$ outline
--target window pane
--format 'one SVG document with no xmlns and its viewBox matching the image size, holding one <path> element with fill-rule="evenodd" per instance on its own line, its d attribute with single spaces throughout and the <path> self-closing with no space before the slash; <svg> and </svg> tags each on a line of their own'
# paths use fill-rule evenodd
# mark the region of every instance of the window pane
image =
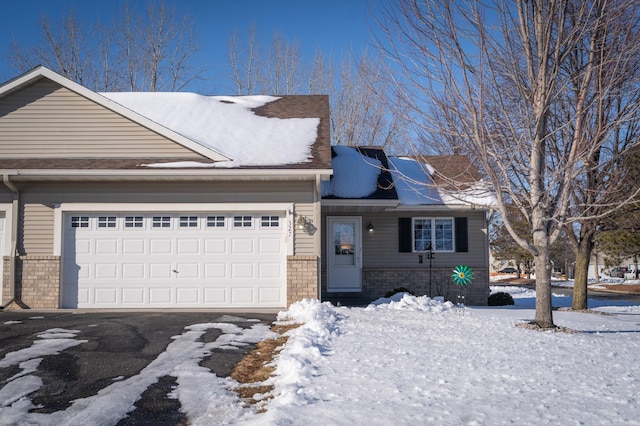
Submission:
<svg viewBox="0 0 640 426">
<path fill-rule="evenodd" d="M 237 228 L 240 227 L 247 228 L 251 228 L 252 226 L 252 217 L 250 216 L 234 216 L 234 221 L 233 226 Z"/>
<path fill-rule="evenodd" d="M 355 228 L 355 224 L 351 223 L 336 223 L 333 228 L 334 240 L 334 252 L 335 254 L 334 259 L 335 265 L 347 266 L 351 266 L 355 265 L 355 235 L 356 237 Z"/>
<path fill-rule="evenodd" d="M 440 251 L 453 251 L 453 219 L 434 219 L 435 235 L 435 250 Z"/>
<path fill-rule="evenodd" d="M 431 236 L 432 232 L 431 227 L 431 219 L 414 219 L 414 251 L 426 251 L 431 243 Z"/>
<path fill-rule="evenodd" d="M 279 216 L 261 216 L 261 226 L 264 227 L 279 227 Z"/>
<path fill-rule="evenodd" d="M 125 228 L 142 228 L 143 226 L 143 217 L 141 216 L 126 216 L 125 219 Z"/>
<path fill-rule="evenodd" d="M 71 227 L 74 228 L 88 228 L 89 226 L 89 217 L 87 216 L 73 216 L 71 219 Z"/>
<path fill-rule="evenodd" d="M 116 217 L 114 216 L 104 217 L 106 216 L 100 216 L 102 217 L 98 217 L 98 228 L 115 228 L 116 226 Z"/>
<path fill-rule="evenodd" d="M 187 227 L 191 228 L 199 226 L 198 225 L 198 217 L 196 216 L 180 216 L 179 222 L 179 226 L 182 228 Z"/>
<path fill-rule="evenodd" d="M 170 216 L 154 216 L 152 220 L 152 227 L 157 228 L 170 228 L 171 224 L 171 220 Z"/>
<path fill-rule="evenodd" d="M 225 217 L 223 216 L 208 216 L 207 219 L 207 227 L 211 227 L 224 228 L 225 226 Z"/>
</svg>

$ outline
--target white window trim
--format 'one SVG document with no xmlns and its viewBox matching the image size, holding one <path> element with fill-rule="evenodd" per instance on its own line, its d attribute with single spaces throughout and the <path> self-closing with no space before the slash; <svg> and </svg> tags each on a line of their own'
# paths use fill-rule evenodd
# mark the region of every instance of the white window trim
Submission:
<svg viewBox="0 0 640 426">
<path fill-rule="evenodd" d="M 63 203 L 55 205 L 54 211 L 54 240 L 53 255 L 61 256 L 64 230 L 63 218 L 65 214 L 76 213 L 162 213 L 173 212 L 180 213 L 184 212 L 205 213 L 236 213 L 249 212 L 262 214 L 266 212 L 283 213 L 286 221 L 285 235 L 288 255 L 294 255 L 293 229 L 294 229 L 293 219 L 294 203 L 181 203 L 177 204 L 157 203 Z M 5 217 L 10 218 L 8 212 Z"/>
<path fill-rule="evenodd" d="M 433 247 L 433 253 L 453 253 L 456 251 L 455 242 L 455 222 L 454 217 L 448 217 L 432 216 L 428 217 L 424 216 L 417 217 L 412 217 L 411 228 L 411 235 L 412 253 L 420 253 L 422 252 L 415 249 L 415 220 L 431 220 L 431 240 Z M 439 250 L 435 248 L 435 220 L 450 220 L 452 227 L 452 250 Z"/>
</svg>

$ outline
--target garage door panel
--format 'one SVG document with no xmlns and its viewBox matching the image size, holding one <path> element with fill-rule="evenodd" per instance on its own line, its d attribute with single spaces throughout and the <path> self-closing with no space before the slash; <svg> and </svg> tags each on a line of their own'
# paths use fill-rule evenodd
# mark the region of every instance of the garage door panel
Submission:
<svg viewBox="0 0 640 426">
<path fill-rule="evenodd" d="M 205 254 L 228 254 L 227 241 L 228 240 L 219 238 L 217 239 L 205 239 Z"/>
<path fill-rule="evenodd" d="M 114 239 L 96 239 L 95 242 L 95 254 L 99 255 L 106 254 L 118 254 L 118 240 Z"/>
<path fill-rule="evenodd" d="M 205 269 L 205 273 L 204 278 L 207 279 L 222 279 L 227 278 L 227 265 L 223 263 L 208 263 L 204 265 Z"/>
<path fill-rule="evenodd" d="M 123 288 L 122 291 L 122 305 L 140 305 L 144 303 L 145 289 L 143 288 Z"/>
<path fill-rule="evenodd" d="M 235 239 L 235 238 L 231 240 L 232 254 L 254 254 L 254 239 Z"/>
<path fill-rule="evenodd" d="M 232 270 L 231 277 L 233 279 L 238 279 L 255 278 L 254 273 L 254 264 L 250 263 L 231 263 L 231 272 Z"/>
<path fill-rule="evenodd" d="M 118 265 L 114 263 L 109 263 L 105 264 L 96 264 L 94 269 L 95 273 L 94 277 L 96 280 L 113 279 L 118 278 Z"/>
<path fill-rule="evenodd" d="M 122 265 L 122 278 L 125 280 L 141 280 L 145 279 L 145 263 L 129 263 Z"/>
<path fill-rule="evenodd" d="M 96 288 L 94 292 L 95 302 L 96 305 L 112 305 L 116 304 L 117 300 L 117 288 Z"/>
<path fill-rule="evenodd" d="M 172 254 L 172 245 L 173 241 L 170 239 L 157 239 L 153 238 L 155 239 L 150 239 L 150 250 L 149 254 L 153 255 L 156 254 Z"/>
<path fill-rule="evenodd" d="M 175 272 L 177 279 L 181 280 L 188 279 L 190 280 L 200 278 L 199 269 L 200 271 L 200 264 L 185 264 L 181 263 L 177 264 Z"/>
<path fill-rule="evenodd" d="M 255 303 L 254 296 L 254 288 L 232 288 L 231 291 L 232 298 L 231 303 L 234 304 L 251 304 Z"/>
<path fill-rule="evenodd" d="M 154 214 L 140 213 L 114 214 L 83 214 L 79 215 L 65 214 L 66 231 L 63 245 L 63 306 L 68 307 L 212 307 L 284 307 L 286 303 L 286 244 L 281 216 L 273 215 L 267 225 L 260 223 L 260 215 L 242 215 L 242 227 L 234 227 L 234 215 L 190 214 Z M 99 227 L 100 216 L 103 223 L 112 227 Z"/>
<path fill-rule="evenodd" d="M 173 292 L 171 288 L 149 288 L 149 301 L 151 305 L 157 305 L 161 304 L 164 305 L 168 305 L 172 304 L 172 296 Z"/>
<path fill-rule="evenodd" d="M 122 254 L 128 255 L 145 254 L 145 239 L 123 239 L 123 245 Z"/>
<path fill-rule="evenodd" d="M 156 279 L 170 279 L 173 273 L 172 270 L 171 265 L 164 263 L 160 264 L 149 264 L 149 278 L 153 280 Z"/>
</svg>

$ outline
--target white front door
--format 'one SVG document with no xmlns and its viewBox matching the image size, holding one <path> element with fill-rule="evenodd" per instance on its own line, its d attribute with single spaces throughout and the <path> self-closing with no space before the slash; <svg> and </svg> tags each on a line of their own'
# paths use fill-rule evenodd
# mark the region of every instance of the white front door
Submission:
<svg viewBox="0 0 640 426">
<path fill-rule="evenodd" d="M 361 291 L 362 252 L 361 235 L 361 217 L 327 217 L 327 292 L 356 292 Z"/>
</svg>

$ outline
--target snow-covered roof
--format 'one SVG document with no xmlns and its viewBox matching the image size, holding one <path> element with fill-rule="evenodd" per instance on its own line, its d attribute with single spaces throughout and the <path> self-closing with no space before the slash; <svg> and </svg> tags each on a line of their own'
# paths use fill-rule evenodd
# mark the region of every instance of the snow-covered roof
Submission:
<svg viewBox="0 0 640 426">
<path fill-rule="evenodd" d="M 231 160 L 210 163 L 208 167 L 276 166 L 308 162 L 312 157 L 312 146 L 317 141 L 320 118 L 282 118 L 261 116 L 255 113 L 255 109 L 280 99 L 272 96 L 205 96 L 192 93 L 136 92 L 108 92 L 101 95 Z M 180 167 L 190 167 L 182 163 L 169 166 Z"/>
<path fill-rule="evenodd" d="M 332 164 L 334 174 L 329 182 L 323 182 L 323 198 L 356 199 L 389 199 L 389 194 L 398 201 L 398 206 L 433 206 L 438 205 L 447 206 L 462 205 L 488 207 L 495 205 L 495 198 L 486 182 L 479 180 L 465 183 L 465 185 L 457 188 L 448 187 L 442 183 L 442 176 L 446 176 L 447 170 L 437 170 L 426 161 L 429 157 L 418 159 L 410 157 L 386 157 L 383 150 L 379 148 L 375 149 L 375 159 L 370 148 L 359 148 L 340 146 L 334 146 Z M 381 174 L 390 174 L 389 183 L 381 185 Z M 443 167 L 448 163 L 438 156 L 438 165 Z M 455 163 L 461 163 L 458 155 Z M 441 179 L 435 179 L 438 174 Z"/>
</svg>

